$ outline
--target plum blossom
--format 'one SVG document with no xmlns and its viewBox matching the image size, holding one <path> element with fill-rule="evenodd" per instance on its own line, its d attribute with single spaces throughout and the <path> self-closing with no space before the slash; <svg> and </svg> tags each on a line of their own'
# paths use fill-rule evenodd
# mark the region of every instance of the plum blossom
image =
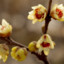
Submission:
<svg viewBox="0 0 64 64">
<path fill-rule="evenodd" d="M 53 18 L 60 21 L 64 21 L 64 8 L 63 4 L 57 5 L 59 4 L 55 4 L 51 10 L 51 14 L 52 18 Z"/>
<path fill-rule="evenodd" d="M 40 4 L 37 6 L 33 6 L 32 8 L 33 10 L 29 12 L 28 19 L 32 20 L 33 25 L 34 24 L 38 21 L 41 22 L 45 19 L 47 12 L 46 8 L 42 5 Z"/>
<path fill-rule="evenodd" d="M 41 54 L 42 50 L 46 56 L 47 54 L 48 56 L 50 49 L 54 49 L 54 45 L 55 45 L 51 38 L 48 34 L 44 34 L 37 42 L 36 48 L 37 47 L 39 49 L 38 52 L 39 53 Z"/>
<path fill-rule="evenodd" d="M 12 26 L 8 23 L 7 22 L 5 19 L 2 19 L 2 25 L 0 25 L 0 37 L 5 37 L 10 36 L 10 35 L 12 31 Z"/>
</svg>

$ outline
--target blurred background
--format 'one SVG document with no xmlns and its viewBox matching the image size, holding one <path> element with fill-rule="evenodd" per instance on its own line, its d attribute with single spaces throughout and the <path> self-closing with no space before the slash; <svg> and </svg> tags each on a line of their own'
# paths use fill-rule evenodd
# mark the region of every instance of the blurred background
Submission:
<svg viewBox="0 0 64 64">
<path fill-rule="evenodd" d="M 13 32 L 11 36 L 13 39 L 23 44 L 27 45 L 32 41 L 36 41 L 42 36 L 42 32 L 41 28 L 44 24 L 44 20 L 42 23 L 37 22 L 37 23 L 33 25 L 32 22 L 33 21 L 28 20 L 27 17 L 29 11 L 31 11 L 31 7 L 36 5 L 41 4 L 45 6 L 47 9 L 48 7 L 49 0 L 0 0 L 0 24 L 1 22 L 1 21 L 3 18 L 7 20 L 13 27 Z M 50 23 L 49 22 L 48 33 L 52 38 L 52 40 L 54 40 L 56 44 L 55 49 L 49 52 L 51 53 L 48 55 L 48 60 L 50 64 L 64 64 L 64 22 L 57 21 L 53 19 L 52 19 Z M 19 62 L 13 59 L 12 59 L 10 55 L 9 56 L 8 61 L 7 59 L 6 63 L 4 63 L 1 61 L 0 60 L 0 64 L 45 64 L 43 63 L 42 62 L 38 60 L 36 56 L 32 55 L 29 53 L 28 54 L 28 55 L 25 61 Z M 64 4 L 64 0 L 53 0 L 52 5 L 53 6 L 55 4 L 62 4 L 60 3 Z"/>
</svg>

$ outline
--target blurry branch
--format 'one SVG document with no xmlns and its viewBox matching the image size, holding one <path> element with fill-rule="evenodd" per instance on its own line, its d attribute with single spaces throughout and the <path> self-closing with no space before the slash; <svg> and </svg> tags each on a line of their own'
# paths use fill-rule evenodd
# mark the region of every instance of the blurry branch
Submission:
<svg viewBox="0 0 64 64">
<path fill-rule="evenodd" d="M 50 0 L 49 3 L 48 11 L 47 15 L 45 19 L 45 25 L 44 30 L 44 32 L 42 27 L 42 31 L 45 35 L 47 33 L 49 22 L 51 21 L 51 17 L 50 14 L 51 8 L 52 0 Z"/>
<path fill-rule="evenodd" d="M 28 51 L 32 54 L 36 55 L 38 58 L 39 59 L 42 61 L 46 64 L 48 64 L 48 62 L 46 57 L 42 51 L 42 55 L 37 54 L 39 53 L 34 52 L 30 52 L 27 46 L 26 46 L 15 41 L 13 39 L 9 37 L 6 38 L 0 37 L 0 39 L 6 41 L 7 43 L 5 44 L 12 46 L 12 45 L 16 46 L 25 47 L 27 50 Z"/>
<path fill-rule="evenodd" d="M 47 16 L 46 15 L 45 21 L 44 32 L 42 27 L 42 31 L 45 35 L 47 33 L 49 22 L 51 21 L 51 17 L 50 14 L 51 8 L 52 0 L 50 0 L 49 3 Z M 44 61 L 45 64 L 49 64 L 49 61 L 48 63 L 47 58 L 43 52 L 44 59 L 45 57 L 46 59 L 45 63 Z M 47 60 L 47 63 L 46 62 Z"/>
<path fill-rule="evenodd" d="M 0 37 L 0 39 L 6 41 L 7 43 L 5 44 L 9 45 L 13 45 L 16 46 L 25 47 L 27 50 L 28 51 L 30 52 L 27 46 L 26 46 L 15 41 L 9 37 L 3 38 L 4 37 Z M 45 35 L 47 33 L 48 25 L 51 20 L 50 12 L 52 1 L 53 0 L 50 0 L 49 3 L 48 11 L 47 16 L 45 20 L 45 24 L 44 33 Z M 49 62 L 47 60 L 47 56 L 45 55 L 43 51 L 42 50 L 42 54 L 40 56 L 39 54 L 35 52 L 31 52 L 31 54 L 33 54 L 37 56 L 38 58 L 39 59 L 45 63 L 43 64 L 49 64 Z"/>
</svg>

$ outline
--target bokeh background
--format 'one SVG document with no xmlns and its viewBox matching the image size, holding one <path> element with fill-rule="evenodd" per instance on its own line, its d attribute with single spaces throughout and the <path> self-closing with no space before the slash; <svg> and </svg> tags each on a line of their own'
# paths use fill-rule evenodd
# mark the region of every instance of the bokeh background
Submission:
<svg viewBox="0 0 64 64">
<path fill-rule="evenodd" d="M 49 0 L 0 0 L 0 24 L 1 22 L 1 21 L 3 18 L 7 20 L 13 27 L 13 32 L 11 36 L 13 39 L 23 44 L 27 45 L 32 41 L 36 41 L 41 37 L 42 33 L 41 27 L 44 25 L 44 21 L 41 23 L 37 22 L 37 23 L 33 25 L 31 21 L 27 19 L 28 12 L 31 11 L 31 7 L 36 5 L 41 4 L 45 6 L 47 9 L 48 7 Z M 52 38 L 55 42 L 56 44 L 55 49 L 49 52 L 51 53 L 48 55 L 48 60 L 50 64 L 64 64 L 64 22 L 57 21 L 53 19 L 52 19 L 49 25 L 48 29 L 48 33 Z M 6 63 L 4 63 L 1 61 L 0 60 L 0 64 L 44 64 L 44 63 L 38 60 L 36 56 L 32 55 L 29 53 L 28 54 L 28 55 L 25 61 L 19 62 L 13 59 L 12 59 L 10 55 L 9 56 L 8 61 L 7 59 Z M 64 0 L 53 0 L 52 5 L 53 6 L 55 4 L 62 4 L 60 3 L 64 4 Z"/>
</svg>

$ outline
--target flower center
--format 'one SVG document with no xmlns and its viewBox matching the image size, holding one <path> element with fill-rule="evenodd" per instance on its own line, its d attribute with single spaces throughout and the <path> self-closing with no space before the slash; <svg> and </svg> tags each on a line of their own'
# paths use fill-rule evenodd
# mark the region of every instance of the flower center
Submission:
<svg viewBox="0 0 64 64">
<path fill-rule="evenodd" d="M 45 18 L 44 17 L 44 12 L 43 14 L 41 10 L 40 12 L 40 8 L 36 9 L 35 10 L 35 15 L 37 19 Z"/>
<path fill-rule="evenodd" d="M 44 39 L 46 39 L 46 35 L 44 35 Z"/>
<path fill-rule="evenodd" d="M 49 47 L 50 45 L 50 43 L 44 42 L 40 44 L 42 45 L 41 46 L 45 47 Z"/>
<path fill-rule="evenodd" d="M 4 30 L 5 26 L 2 26 L 1 30 Z"/>
<path fill-rule="evenodd" d="M 56 11 L 56 13 L 59 17 L 60 19 L 63 15 L 63 14 L 61 10 L 57 8 Z"/>
</svg>

